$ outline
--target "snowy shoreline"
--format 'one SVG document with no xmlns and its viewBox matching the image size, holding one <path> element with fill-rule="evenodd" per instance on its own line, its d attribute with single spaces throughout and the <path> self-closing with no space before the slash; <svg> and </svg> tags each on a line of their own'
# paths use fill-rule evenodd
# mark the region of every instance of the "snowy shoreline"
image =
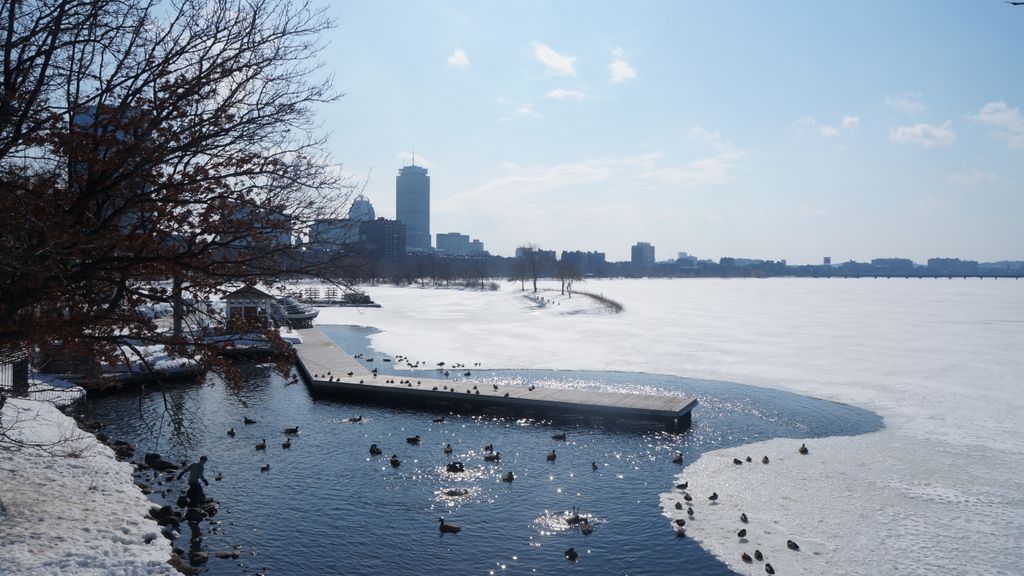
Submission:
<svg viewBox="0 0 1024 576">
<path fill-rule="evenodd" d="M 32 445 L 20 449 L 0 440 L 0 495 L 5 509 L 0 513 L 0 571 L 13 574 L 138 575 L 178 575 L 167 563 L 172 551 L 172 544 L 160 534 L 160 527 L 147 514 L 153 505 L 133 483 L 133 465 L 116 460 L 112 450 L 98 441 L 93 435 L 79 429 L 74 420 L 47 402 L 8 398 L 2 409 L 3 423 L 14 439 Z"/>
</svg>

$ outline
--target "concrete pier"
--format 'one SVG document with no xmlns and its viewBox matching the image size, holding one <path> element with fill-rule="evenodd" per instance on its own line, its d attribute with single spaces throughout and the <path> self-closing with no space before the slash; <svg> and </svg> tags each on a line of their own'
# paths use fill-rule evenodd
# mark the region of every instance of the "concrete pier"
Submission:
<svg viewBox="0 0 1024 576">
<path fill-rule="evenodd" d="M 400 374 L 376 376 L 316 328 L 298 330 L 304 343 L 295 345 L 299 370 L 314 393 L 343 395 L 377 402 L 427 407 L 443 404 L 473 412 L 489 411 L 503 411 L 553 417 L 572 415 L 604 418 L 607 422 L 619 419 L 662 422 L 671 428 L 684 429 L 690 426 L 691 411 L 698 401 L 694 398 L 684 396 L 624 393 L 536 387 L 532 391 L 528 387 L 500 385 L 496 391 L 490 383 L 480 384 L 475 391 L 473 381 L 417 378 Z"/>
</svg>

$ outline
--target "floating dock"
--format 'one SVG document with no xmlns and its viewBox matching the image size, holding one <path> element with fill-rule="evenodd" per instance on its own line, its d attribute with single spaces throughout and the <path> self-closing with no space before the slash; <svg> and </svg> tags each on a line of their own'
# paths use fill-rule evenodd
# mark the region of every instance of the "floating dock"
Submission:
<svg viewBox="0 0 1024 576">
<path fill-rule="evenodd" d="M 489 411 L 523 413 L 545 418 L 555 418 L 570 415 L 603 418 L 606 422 L 621 419 L 660 422 L 673 429 L 687 429 L 691 421 L 691 411 L 698 401 L 692 397 L 669 395 L 640 394 L 552 388 L 500 385 L 496 391 L 489 382 L 474 389 L 474 381 L 420 378 L 398 374 L 376 376 L 316 328 L 298 329 L 303 343 L 295 345 L 298 369 L 313 392 L 354 397 L 375 402 L 427 407 L 442 404 L 474 412 Z"/>
</svg>

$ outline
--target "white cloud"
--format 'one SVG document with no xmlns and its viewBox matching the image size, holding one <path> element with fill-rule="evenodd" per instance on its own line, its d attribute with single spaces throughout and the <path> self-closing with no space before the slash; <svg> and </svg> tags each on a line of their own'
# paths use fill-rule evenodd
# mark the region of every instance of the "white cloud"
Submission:
<svg viewBox="0 0 1024 576">
<path fill-rule="evenodd" d="M 521 106 L 517 108 L 516 113 L 518 116 L 525 117 L 541 118 L 542 116 L 537 112 L 527 106 Z"/>
<path fill-rule="evenodd" d="M 613 61 L 608 65 L 612 83 L 624 83 L 636 78 L 636 74 L 632 67 L 624 60 L 624 50 L 620 47 L 610 49 L 613 56 Z"/>
<path fill-rule="evenodd" d="M 839 134 L 839 130 L 837 128 L 827 125 L 822 125 L 819 129 L 819 133 L 826 138 L 831 138 L 836 136 Z"/>
<path fill-rule="evenodd" d="M 715 153 L 708 157 L 692 161 L 683 166 L 653 167 L 638 176 L 658 180 L 668 184 L 688 186 L 703 186 L 724 184 L 730 180 L 732 171 L 738 166 L 737 161 L 743 156 L 743 152 L 724 140 L 718 132 L 711 132 L 696 124 L 689 131 L 689 138 L 708 143 Z"/>
<path fill-rule="evenodd" d="M 546 98 L 562 100 L 569 99 L 574 99 L 578 101 L 584 99 L 586 95 L 584 92 L 576 90 L 568 90 L 560 88 L 556 88 L 548 92 L 545 96 Z"/>
<path fill-rule="evenodd" d="M 550 47 L 542 43 L 536 41 L 532 43 L 535 58 L 543 64 L 549 74 L 559 76 L 575 76 L 576 72 L 575 67 L 576 57 L 560 54 Z"/>
<path fill-rule="evenodd" d="M 886 104 L 892 108 L 911 115 L 917 114 L 925 110 L 925 106 L 922 100 L 922 94 L 919 92 L 906 92 L 890 96 L 885 99 Z"/>
<path fill-rule="evenodd" d="M 453 67 L 468 67 L 470 63 L 467 53 L 463 49 L 459 48 L 454 50 L 451 55 L 448 56 L 447 61 L 448 66 Z"/>
<path fill-rule="evenodd" d="M 513 173 L 518 173 L 523 171 L 521 165 L 516 162 L 510 161 L 506 161 L 499 164 L 502 169 L 506 172 Z"/>
<path fill-rule="evenodd" d="M 827 124 L 821 124 L 814 118 L 810 116 L 804 116 L 791 123 L 790 129 L 799 134 L 807 134 L 816 133 L 827 139 L 833 138 L 840 135 L 842 130 L 853 130 L 859 123 L 859 117 L 847 115 L 840 120 L 840 128 Z"/>
<path fill-rule="evenodd" d="M 946 176 L 946 181 L 951 184 L 961 186 L 968 186 L 986 183 L 994 182 L 998 180 L 998 175 L 978 169 L 972 169 L 974 170 L 951 173 Z"/>
<path fill-rule="evenodd" d="M 1004 101 L 994 101 L 986 104 L 975 114 L 968 117 L 983 124 L 997 128 L 999 136 L 1006 138 L 1011 148 L 1024 148 L 1024 122 L 1018 108 L 1012 108 Z"/>
<path fill-rule="evenodd" d="M 892 141 L 903 144 L 909 143 L 916 144 L 926 147 L 951 147 L 956 135 L 950 127 L 949 121 L 940 126 L 922 123 L 911 126 L 900 126 L 890 129 L 889 136 Z"/>
</svg>

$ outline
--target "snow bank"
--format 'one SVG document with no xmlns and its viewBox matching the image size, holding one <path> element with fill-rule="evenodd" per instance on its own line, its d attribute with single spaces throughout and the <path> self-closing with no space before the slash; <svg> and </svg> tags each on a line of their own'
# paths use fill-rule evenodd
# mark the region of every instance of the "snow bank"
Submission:
<svg viewBox="0 0 1024 576">
<path fill-rule="evenodd" d="M 865 407 L 883 415 L 887 428 L 869 435 L 812 440 L 809 457 L 795 458 L 799 441 L 779 440 L 706 454 L 678 476 L 724 496 L 716 511 L 687 526 L 689 534 L 735 569 L 763 574 L 763 566 L 742 564 L 739 553 L 754 547 L 737 539 L 739 509 L 773 523 L 748 527 L 777 556 L 779 543 L 791 537 L 807 549 L 772 562 L 780 574 L 863 573 L 931 574 L 952 569 L 965 574 L 1020 574 L 1019 561 L 1011 551 L 1024 547 L 1024 444 L 1021 415 L 1024 411 L 1024 283 L 1007 280 L 737 279 L 645 280 L 588 281 L 579 288 L 617 300 L 626 308 L 621 315 L 582 305 L 581 313 L 564 313 L 567 299 L 550 290 L 543 295 L 556 303 L 540 307 L 508 287 L 498 293 L 369 287 L 368 292 L 381 309 L 322 309 L 318 323 L 373 325 L 382 331 L 370 337 L 377 351 L 429 362 L 482 362 L 485 368 L 604 369 L 662 373 L 779 388 Z M 749 453 L 758 463 L 764 452 L 773 461 L 768 467 L 732 464 L 732 458 Z"/>
<path fill-rule="evenodd" d="M 2 419 L 4 428 L 14 425 L 10 435 L 16 440 L 50 447 L 15 449 L 8 441 L 0 440 L 0 497 L 3 503 L 0 521 L 0 574 L 137 575 L 176 575 L 176 571 L 166 564 L 171 552 L 171 544 L 160 535 L 158 524 L 146 517 L 151 504 L 133 483 L 131 465 L 116 461 L 111 450 L 98 442 L 95 437 L 78 429 L 74 421 L 48 403 L 8 398 L 3 408 Z"/>
</svg>

